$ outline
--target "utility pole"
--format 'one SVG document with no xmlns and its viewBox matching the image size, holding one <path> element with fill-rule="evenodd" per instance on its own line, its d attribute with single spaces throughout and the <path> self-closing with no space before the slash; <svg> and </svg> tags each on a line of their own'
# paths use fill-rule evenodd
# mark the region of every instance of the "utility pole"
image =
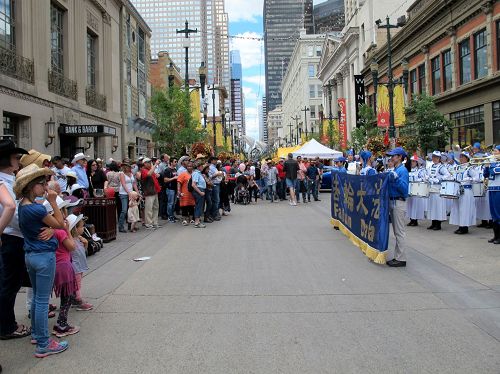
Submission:
<svg viewBox="0 0 500 374">
<path fill-rule="evenodd" d="M 185 28 L 181 30 L 176 30 L 177 35 L 178 34 L 185 34 L 186 41 L 185 42 L 185 85 L 187 92 L 189 89 L 189 52 L 188 54 L 189 46 L 189 35 L 192 33 L 197 33 L 197 29 L 189 29 L 188 25 L 188 21 L 186 19 L 185 24 Z"/>
<path fill-rule="evenodd" d="M 298 141 L 295 143 L 299 144 L 299 132 L 298 121 L 300 118 L 300 116 L 296 115 L 298 116 L 293 117 L 292 115 L 291 119 L 296 121 L 296 125 L 297 135 L 296 140 Z"/>
<path fill-rule="evenodd" d="M 293 143 L 293 136 L 292 127 L 293 127 L 292 123 L 289 123 L 289 129 L 290 139 L 290 143 Z"/>
<path fill-rule="evenodd" d="M 305 125 L 305 129 L 306 141 L 308 140 L 308 134 L 307 117 L 307 111 L 311 110 L 305 106 L 303 107 L 305 108 L 300 110 L 304 112 L 304 117 L 305 117 L 304 121 Z"/>
</svg>

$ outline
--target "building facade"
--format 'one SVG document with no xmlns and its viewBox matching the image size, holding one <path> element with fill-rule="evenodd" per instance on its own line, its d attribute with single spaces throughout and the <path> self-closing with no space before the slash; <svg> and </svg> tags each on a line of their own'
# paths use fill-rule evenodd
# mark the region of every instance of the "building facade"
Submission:
<svg viewBox="0 0 500 374">
<path fill-rule="evenodd" d="M 180 69 L 174 62 L 171 58 L 168 52 L 162 51 L 158 53 L 157 58 L 153 58 L 151 61 L 151 69 L 150 80 L 151 84 L 154 89 L 165 89 L 169 87 L 169 84 L 179 87 L 184 86 L 184 79 L 181 75 Z"/>
<path fill-rule="evenodd" d="M 267 125 L 268 129 L 268 145 L 271 147 L 277 148 L 287 143 L 284 139 L 283 132 L 283 122 L 282 124 L 283 116 L 282 107 L 278 105 L 275 109 L 269 112 L 267 117 L 268 119 Z"/>
<path fill-rule="evenodd" d="M 300 30 L 307 28 L 311 34 L 313 31 L 313 22 L 312 20 L 313 0 L 307 0 L 299 1 L 295 0 L 264 0 L 263 12 L 264 32 L 265 66 L 267 107 L 272 110 L 282 103 L 281 83 L 288 66 L 296 41 L 299 38 Z"/>
<path fill-rule="evenodd" d="M 453 128 L 450 144 L 457 144 L 464 147 L 478 141 L 485 145 L 500 144 L 500 2 L 480 0 L 457 0 L 447 4 L 425 0 L 414 1 L 408 11 L 408 22 L 392 40 L 394 76 L 401 77 L 403 73 L 401 64 L 404 60 L 408 65 L 408 100 L 415 94 L 426 93 L 434 97 L 439 110 L 453 122 Z M 386 46 L 381 46 L 369 55 L 368 66 L 373 59 L 379 62 L 379 75 L 383 82 L 387 73 L 387 57 Z M 371 105 L 375 103 L 370 69 L 366 67 L 364 71 L 367 94 Z"/>
<path fill-rule="evenodd" d="M 315 5 L 313 10 L 314 22 L 314 29 L 316 34 L 324 34 L 328 32 L 340 32 L 344 27 L 345 23 L 344 0 L 327 0 L 326 2 L 319 4 Z"/>
<path fill-rule="evenodd" d="M 291 57 L 289 66 L 282 83 L 283 99 L 282 109 L 283 127 L 283 132 L 284 136 L 294 144 L 298 143 L 307 136 L 315 134 L 317 135 L 320 130 L 320 117 L 319 113 L 323 100 L 323 88 L 322 83 L 317 76 L 319 64 L 322 54 L 322 47 L 325 39 L 325 35 L 309 35 L 303 30 L 296 44 Z"/>
<path fill-rule="evenodd" d="M 231 119 L 234 129 L 234 133 L 243 135 L 246 133 L 245 124 L 242 79 L 242 69 L 240 53 L 237 49 L 230 52 L 230 69 L 231 73 L 230 94 L 230 103 Z"/>
</svg>

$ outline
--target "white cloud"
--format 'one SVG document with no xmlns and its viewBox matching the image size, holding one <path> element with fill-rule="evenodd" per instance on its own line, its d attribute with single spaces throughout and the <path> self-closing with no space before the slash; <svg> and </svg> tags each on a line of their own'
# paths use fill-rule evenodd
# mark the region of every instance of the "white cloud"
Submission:
<svg viewBox="0 0 500 374">
<path fill-rule="evenodd" d="M 235 35 L 239 37 L 248 38 L 246 39 L 238 38 L 231 38 L 231 50 L 239 50 L 240 52 L 243 70 L 244 69 L 250 68 L 264 64 L 263 40 L 248 39 L 249 38 L 260 38 L 263 36 L 261 34 L 254 32 L 246 32 Z"/>
<path fill-rule="evenodd" d="M 258 97 L 257 94 L 252 88 L 243 86 L 245 87 L 242 88 L 245 97 L 245 101 L 253 101 L 257 100 Z"/>
<path fill-rule="evenodd" d="M 261 85 L 261 86 L 265 85 L 265 79 L 264 75 L 255 75 L 251 76 L 243 76 L 243 81 L 249 83 L 257 85 Z"/>
<path fill-rule="evenodd" d="M 226 10 L 229 15 L 230 22 L 234 22 L 247 21 L 255 23 L 259 22 L 258 18 L 262 17 L 263 5 L 263 0 L 253 0 L 252 2 L 248 2 L 248 0 L 227 0 L 226 3 Z"/>
<path fill-rule="evenodd" d="M 256 107 L 250 108 L 246 107 L 245 111 L 246 131 L 247 135 L 255 139 L 259 139 L 259 129 L 258 112 Z"/>
</svg>

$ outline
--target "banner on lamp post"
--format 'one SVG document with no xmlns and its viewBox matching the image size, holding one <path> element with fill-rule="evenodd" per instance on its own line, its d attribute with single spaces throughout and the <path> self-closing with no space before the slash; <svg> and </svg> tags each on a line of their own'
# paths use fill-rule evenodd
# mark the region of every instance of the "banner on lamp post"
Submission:
<svg viewBox="0 0 500 374">
<path fill-rule="evenodd" d="M 340 141 L 342 149 L 345 149 L 347 146 L 347 119 L 346 114 L 347 116 L 346 99 L 344 98 L 340 98 L 336 101 L 338 101 L 339 115 L 339 127 Z"/>
<path fill-rule="evenodd" d="M 384 85 L 379 85 L 377 88 L 377 126 L 387 128 L 390 122 L 389 99 L 388 88 Z"/>
<path fill-rule="evenodd" d="M 359 113 L 359 107 L 364 104 L 365 104 L 365 93 L 364 76 L 362 75 L 354 75 L 355 89 L 355 100 L 356 108 L 355 106 L 356 122 L 356 127 L 359 127 L 359 120 L 360 122 Z"/>
</svg>

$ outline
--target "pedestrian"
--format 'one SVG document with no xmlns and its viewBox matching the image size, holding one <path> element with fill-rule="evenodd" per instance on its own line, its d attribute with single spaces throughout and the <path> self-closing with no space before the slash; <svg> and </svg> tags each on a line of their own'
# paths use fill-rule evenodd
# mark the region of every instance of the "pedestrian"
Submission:
<svg viewBox="0 0 500 374">
<path fill-rule="evenodd" d="M 61 189 L 61 191 L 66 191 L 67 187 L 67 182 L 66 175 L 71 169 L 65 165 L 63 159 L 59 156 L 54 156 L 52 159 L 53 167 L 51 168 L 54 173 L 53 180 L 57 181 Z"/>
<path fill-rule="evenodd" d="M 209 158 L 209 177 L 213 184 L 211 196 L 212 203 L 211 218 L 215 221 L 220 221 L 221 219 L 219 210 L 220 198 L 220 185 L 223 176 L 223 172 L 218 170 L 216 166 L 218 158 L 213 156 Z"/>
<path fill-rule="evenodd" d="M 86 168 L 88 157 L 82 153 L 77 153 L 74 157 L 72 161 L 73 166 L 72 171 L 76 172 L 77 178 L 77 183 L 87 192 L 89 188 L 89 182 L 85 168 Z"/>
<path fill-rule="evenodd" d="M 191 179 L 191 177 L 193 170 L 193 165 L 191 161 L 188 161 L 185 163 L 186 167 L 186 171 L 180 174 L 177 180 L 177 197 L 181 210 L 183 219 L 182 224 L 184 226 L 188 226 L 190 223 L 194 225 L 194 212 L 195 202 L 194 198 L 192 194 L 188 188 L 188 184 Z"/>
<path fill-rule="evenodd" d="M 389 192 L 389 212 L 393 230 L 396 241 L 393 260 L 387 261 L 387 265 L 391 267 L 405 267 L 407 259 L 406 256 L 406 237 L 405 226 L 406 204 L 406 200 L 408 196 L 409 176 L 408 171 L 403 163 L 407 155 L 403 148 L 398 147 L 387 153 L 391 158 L 394 165 L 394 171 L 390 173 Z"/>
<path fill-rule="evenodd" d="M 426 201 L 426 197 L 414 196 L 409 196 L 407 200 L 407 214 L 410 221 L 406 226 L 418 226 L 418 220 L 421 220 L 425 218 Z M 424 160 L 416 155 L 411 157 L 411 170 L 409 174 L 409 181 L 413 183 L 425 182 L 428 179 Z"/>
<path fill-rule="evenodd" d="M 284 159 L 285 158 L 281 157 L 278 162 L 276 166 L 278 172 L 277 191 L 278 196 L 280 200 L 280 201 L 284 201 L 286 198 L 286 175 L 284 169 Z"/>
<path fill-rule="evenodd" d="M 286 180 L 286 187 L 289 188 L 290 196 L 290 202 L 289 200 L 290 205 L 295 206 L 297 205 L 297 199 L 295 190 L 297 182 L 297 175 L 299 168 L 298 162 L 293 159 L 292 153 L 288 153 L 288 159 L 284 163 L 284 169 Z"/>
<path fill-rule="evenodd" d="M 266 194 L 266 199 L 269 200 L 269 193 L 267 188 L 268 186 L 268 180 L 269 168 L 267 163 L 271 160 L 269 159 L 261 161 L 260 172 L 260 198 L 263 200 L 264 191 Z"/>
<path fill-rule="evenodd" d="M 128 203 L 130 194 L 135 191 L 138 195 L 139 192 L 135 178 L 131 171 L 131 167 L 128 163 L 122 162 L 121 167 L 122 171 L 119 175 L 120 182 L 119 191 L 119 195 L 121 204 L 121 211 L 119 217 L 119 232 L 126 233 L 125 224 L 127 218 L 128 208 Z"/>
<path fill-rule="evenodd" d="M 204 223 L 210 223 L 214 222 L 213 218 L 212 217 L 212 197 L 213 181 L 210 179 L 209 174 L 209 168 L 210 164 L 205 164 L 205 165 L 202 171 L 202 174 L 206 182 L 205 199 L 205 200 Z"/>
<path fill-rule="evenodd" d="M 163 173 L 162 178 L 164 182 L 165 190 L 167 201 L 167 214 L 168 222 L 172 223 L 176 223 L 175 211 L 175 207 L 177 199 L 177 181 L 178 177 L 177 164 L 177 158 L 171 158 L 170 163 Z"/>
<path fill-rule="evenodd" d="M 146 157 L 143 161 L 143 166 L 141 170 L 141 176 L 142 192 L 145 199 L 144 215 L 145 219 L 145 227 L 148 229 L 156 229 L 162 226 L 158 224 L 158 210 L 159 212 L 158 194 L 161 190 L 158 180 L 158 176 L 155 172 L 155 169 L 152 164 L 152 160 Z"/>
<path fill-rule="evenodd" d="M 191 177 L 192 193 L 195 200 L 194 217 L 194 228 L 205 228 L 206 226 L 204 223 L 200 222 L 201 217 L 203 213 L 203 209 L 205 205 L 205 195 L 206 183 L 205 179 L 202 174 L 202 171 L 205 166 L 201 160 L 198 160 L 195 165 L 196 167 L 193 172 Z"/>
<path fill-rule="evenodd" d="M 493 150 L 492 160 L 490 161 L 489 165 L 485 165 L 484 170 L 484 177 L 488 179 L 488 192 L 490 212 L 492 219 L 492 223 L 494 234 L 493 238 L 487 241 L 490 243 L 500 244 L 500 145 L 497 145 Z"/>
<path fill-rule="evenodd" d="M 130 225 L 130 232 L 136 232 L 137 230 L 137 223 L 140 222 L 139 207 L 139 202 L 140 196 L 137 191 L 132 191 L 129 195 L 128 210 L 127 215 L 128 221 Z"/>
<path fill-rule="evenodd" d="M 166 170 L 170 165 L 170 156 L 166 154 L 162 154 L 160 159 L 160 163 L 156 166 L 155 171 L 159 176 L 158 180 L 161 190 L 159 194 L 159 213 L 160 217 L 164 220 L 168 220 L 168 216 L 167 211 L 168 203 L 166 190 L 166 186 L 164 180 L 164 174 Z"/>
<path fill-rule="evenodd" d="M 307 169 L 307 168 L 301 156 L 297 156 L 297 160 L 299 167 L 298 173 L 297 176 L 297 184 L 296 191 L 299 195 L 297 198 L 298 201 L 300 201 L 300 194 L 302 194 L 303 203 L 306 203 L 307 183 L 306 177 Z"/>
<path fill-rule="evenodd" d="M 107 188 L 111 188 L 114 190 L 114 194 L 116 206 L 116 211 L 117 217 L 119 217 L 122 209 L 121 204 L 120 194 L 119 193 L 121 184 L 120 175 L 120 169 L 115 161 L 110 162 L 112 163 L 107 164 L 107 168 L 108 172 L 107 171 L 106 177 L 108 182 L 107 184 Z"/>
<path fill-rule="evenodd" d="M 319 169 L 317 165 L 317 161 L 313 160 L 307 169 L 306 175 L 308 184 L 308 193 L 307 191 L 308 202 L 312 201 L 311 200 L 311 193 L 313 196 L 314 201 L 321 201 L 318 197 L 318 185 L 320 181 L 320 174 Z"/>
<path fill-rule="evenodd" d="M 47 191 L 47 177 L 53 175 L 52 171 L 47 168 L 39 168 L 36 164 L 31 164 L 20 170 L 17 174 L 13 189 L 17 197 L 21 199 L 18 208 L 19 227 L 24 237 L 25 260 L 31 282 L 33 286 L 33 300 L 31 308 L 32 340 L 36 345 L 35 356 L 40 358 L 65 351 L 68 347 L 68 343 L 64 341 L 59 342 L 49 338 L 48 322 L 49 302 L 54 280 L 56 260 L 55 253 L 58 243 L 56 238 L 52 237 L 48 240 L 40 240 L 39 235 L 42 228 L 49 227 L 56 229 L 63 229 L 65 225 L 62 214 L 57 205 L 56 199 L 57 195 L 56 191 Z M 37 202 L 43 201 L 46 197 L 54 211 L 52 215 L 48 214 L 46 208 Z"/>
<path fill-rule="evenodd" d="M 371 152 L 367 150 L 364 150 L 360 152 L 361 165 L 362 167 L 360 171 L 360 175 L 363 176 L 369 176 L 376 175 L 377 171 L 373 168 L 371 164 L 372 160 L 372 152 Z"/>
<path fill-rule="evenodd" d="M 98 164 L 96 160 L 90 159 L 87 164 L 87 175 L 89 187 L 89 193 L 90 197 L 101 197 L 104 195 L 96 196 L 95 190 L 100 190 L 102 193 L 107 184 L 107 179 L 105 174 L 102 169 L 100 169 Z"/>
<path fill-rule="evenodd" d="M 267 189 L 269 196 L 271 204 L 272 202 L 273 204 L 274 200 L 279 201 L 279 197 L 277 195 L 277 190 L 276 188 L 278 180 L 278 171 L 272 160 L 268 160 L 268 174 L 266 179 L 267 181 Z"/>
<path fill-rule="evenodd" d="M 432 164 L 428 171 L 430 186 L 430 192 L 427 204 L 427 217 L 432 222 L 428 229 L 436 231 L 441 230 L 441 222 L 447 220 L 446 205 L 445 199 L 440 196 L 441 182 L 443 180 L 448 180 L 452 178 L 446 167 L 441 162 L 441 151 L 434 151 L 432 154 Z"/>
</svg>

